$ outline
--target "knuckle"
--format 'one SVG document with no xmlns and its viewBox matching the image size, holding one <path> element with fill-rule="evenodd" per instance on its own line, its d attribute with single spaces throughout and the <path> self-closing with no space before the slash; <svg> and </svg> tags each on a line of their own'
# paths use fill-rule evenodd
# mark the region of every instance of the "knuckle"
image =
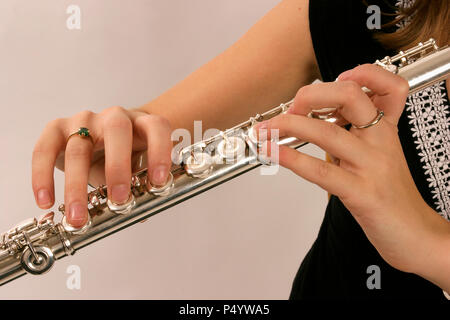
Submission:
<svg viewBox="0 0 450 320">
<path fill-rule="evenodd" d="M 53 155 L 53 153 L 57 150 L 49 144 L 44 142 L 41 140 L 35 144 L 35 145 L 32 152 L 32 160 L 35 160 L 40 157 L 44 156 L 48 156 Z"/>
<path fill-rule="evenodd" d="M 352 81 L 344 81 L 343 84 L 343 93 L 345 96 L 346 100 L 350 102 L 351 103 L 356 101 L 360 97 L 362 92 L 361 88 L 356 82 Z"/>
<path fill-rule="evenodd" d="M 83 203 L 87 197 L 85 186 L 84 182 L 76 180 L 65 179 L 65 196 L 67 197 L 66 202 L 66 203 L 70 203 L 79 202 Z"/>
<path fill-rule="evenodd" d="M 137 121 L 139 125 L 147 127 L 157 126 L 162 127 L 167 129 L 171 129 L 171 125 L 169 120 L 168 120 L 164 117 L 157 115 L 149 114 L 151 115 L 145 115 L 141 117 L 140 117 L 135 121 Z"/>
<path fill-rule="evenodd" d="M 279 128 L 290 124 L 291 116 L 287 114 L 282 114 L 269 120 L 268 125 L 268 129 L 270 129 Z"/>
<path fill-rule="evenodd" d="M 355 81 L 361 80 L 367 77 L 367 75 L 373 74 L 377 67 L 372 64 L 366 64 L 359 65 L 352 69 L 352 73 L 351 78 L 353 80 L 346 80 L 348 81 L 357 83 Z"/>
<path fill-rule="evenodd" d="M 320 130 L 321 134 L 321 138 L 326 142 L 327 141 L 337 141 L 342 129 L 336 125 L 331 123 L 325 122 L 323 123 L 322 124 L 322 129 Z"/>
<path fill-rule="evenodd" d="M 308 105 L 311 100 L 312 92 L 312 85 L 308 85 L 301 87 L 298 91 L 294 101 L 294 108 L 297 104 L 297 106 L 305 105 Z"/>
<path fill-rule="evenodd" d="M 35 163 L 33 163 L 32 166 L 32 188 L 35 189 L 39 188 L 39 186 L 47 185 L 49 182 L 49 180 L 46 174 L 46 170 L 42 170 L 43 168 Z"/>
<path fill-rule="evenodd" d="M 36 191 L 44 187 L 48 188 L 49 189 L 53 188 L 52 182 L 53 181 L 40 172 L 36 171 L 34 173 L 33 171 L 32 184 L 32 189 Z"/>
<path fill-rule="evenodd" d="M 157 115 L 152 115 L 154 116 L 156 120 L 159 125 L 169 129 L 171 128 L 171 124 L 170 122 L 167 118 Z"/>
<path fill-rule="evenodd" d="M 33 181 L 32 184 L 32 190 L 34 190 L 36 192 L 40 189 L 42 185 L 45 185 L 41 183 L 42 184 L 38 184 L 38 183 Z"/>
<path fill-rule="evenodd" d="M 126 111 L 123 107 L 119 106 L 113 106 L 115 107 L 111 107 L 107 108 L 101 112 L 101 114 L 105 120 L 109 119 L 120 118 L 125 118 L 124 116 L 125 114 L 128 119 L 128 116 Z"/>
<path fill-rule="evenodd" d="M 47 129 L 58 129 L 60 128 L 62 124 L 65 120 L 64 118 L 59 118 L 52 120 L 47 123 L 46 128 Z"/>
<path fill-rule="evenodd" d="M 50 151 L 46 145 L 41 143 L 37 143 L 39 144 L 36 144 L 33 150 L 32 155 L 32 159 L 35 160 L 42 155 L 45 155 L 49 153 Z"/>
<path fill-rule="evenodd" d="M 272 135 L 276 135 L 280 136 L 280 134 L 283 134 L 289 132 L 290 124 L 292 120 L 292 116 L 288 114 L 282 114 L 268 120 L 267 123 L 267 127 L 264 129 L 262 129 L 261 133 L 263 136 L 266 135 L 266 138 L 273 138 Z"/>
<path fill-rule="evenodd" d="M 114 106 L 112 107 L 107 108 L 101 113 L 108 114 L 122 114 L 126 111 L 125 110 L 123 107 L 119 106 Z"/>
<path fill-rule="evenodd" d="M 329 174 L 330 168 L 330 164 L 326 162 L 322 161 L 320 161 L 316 166 L 316 173 L 319 178 L 327 178 Z"/>
<path fill-rule="evenodd" d="M 80 159 L 87 158 L 90 156 L 90 150 L 88 146 L 83 144 L 71 144 L 66 150 L 65 156 L 69 161 L 72 160 L 76 160 Z"/>
<path fill-rule="evenodd" d="M 94 113 L 92 111 L 86 110 L 84 110 L 75 115 L 75 118 L 82 120 L 86 120 L 91 118 L 92 117 Z"/>
<path fill-rule="evenodd" d="M 121 177 L 128 174 L 126 170 L 131 171 L 131 163 L 128 163 L 126 160 L 122 162 L 116 161 L 111 161 L 106 163 L 105 166 L 105 172 L 108 176 L 113 175 L 115 180 L 121 180 Z"/>
<path fill-rule="evenodd" d="M 105 165 L 105 172 L 108 174 L 110 174 L 114 172 L 121 172 L 122 168 L 123 169 L 121 164 L 117 162 L 107 162 Z"/>
<path fill-rule="evenodd" d="M 366 63 L 355 67 L 353 70 L 353 74 L 358 73 L 364 74 L 369 72 L 373 71 L 375 66 L 371 64 Z"/>
<path fill-rule="evenodd" d="M 123 116 L 116 113 L 112 113 L 107 115 L 104 119 L 104 126 L 110 128 L 115 128 L 122 129 L 131 130 L 132 126 L 131 121 L 128 117 L 123 117 Z"/>
<path fill-rule="evenodd" d="M 104 120 L 108 121 L 110 119 L 121 117 L 126 113 L 124 108 L 119 106 L 114 106 L 105 109 L 100 113 Z"/>
<path fill-rule="evenodd" d="M 111 158 L 105 160 L 105 172 L 109 175 L 113 173 L 117 176 L 123 176 L 129 173 L 127 172 L 132 170 L 131 169 L 131 157 L 125 154 L 121 154 Z"/>
<path fill-rule="evenodd" d="M 156 168 L 161 166 L 166 168 L 166 169 L 170 168 L 170 167 L 172 163 L 170 156 L 168 157 L 164 155 L 160 155 L 156 158 L 149 158 L 148 164 L 149 168 Z"/>
<path fill-rule="evenodd" d="M 139 128 L 146 128 L 151 126 L 151 118 L 147 115 L 142 115 L 144 116 L 137 117 L 134 122 L 136 127 Z"/>
</svg>

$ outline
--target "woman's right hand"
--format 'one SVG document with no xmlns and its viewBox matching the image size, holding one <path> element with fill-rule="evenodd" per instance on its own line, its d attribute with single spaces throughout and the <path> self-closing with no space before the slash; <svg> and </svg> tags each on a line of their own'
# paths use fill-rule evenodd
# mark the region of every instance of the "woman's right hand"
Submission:
<svg viewBox="0 0 450 320">
<path fill-rule="evenodd" d="M 98 114 L 88 111 L 80 112 L 72 117 L 54 120 L 47 124 L 34 148 L 32 162 L 32 185 L 36 201 L 39 207 L 43 209 L 47 209 L 54 205 L 54 181 L 53 174 L 55 166 L 65 172 L 65 190 L 64 197 L 66 217 L 68 223 L 74 227 L 82 227 L 88 220 L 87 201 L 87 188 L 88 182 L 94 185 L 105 183 L 108 187 L 108 198 L 118 204 L 126 202 L 129 198 L 132 169 L 132 155 L 141 154 L 147 150 L 147 159 L 148 177 L 151 184 L 155 186 L 165 185 L 172 162 L 171 157 L 172 144 L 171 137 L 171 127 L 169 121 L 162 117 L 135 110 L 127 110 L 121 107 L 111 107 Z M 87 127 L 94 141 L 75 135 L 68 140 L 69 135 L 76 131 L 81 127 Z"/>
</svg>

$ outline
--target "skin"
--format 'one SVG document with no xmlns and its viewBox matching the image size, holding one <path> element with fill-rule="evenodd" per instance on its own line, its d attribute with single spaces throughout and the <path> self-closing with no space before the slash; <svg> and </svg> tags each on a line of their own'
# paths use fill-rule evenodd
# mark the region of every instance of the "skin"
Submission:
<svg viewBox="0 0 450 320">
<path fill-rule="evenodd" d="M 398 135 L 397 124 L 404 107 L 409 87 L 404 79 L 373 65 L 363 65 L 340 75 L 338 82 L 317 84 L 302 87 L 296 95 L 293 107 L 285 114 L 260 123 L 256 127 L 256 131 L 265 130 L 267 139 L 270 139 L 271 130 L 277 129 L 280 137 L 287 136 L 294 137 L 316 144 L 339 160 L 332 163 L 304 154 L 296 150 L 283 146 L 278 149 L 279 164 L 291 170 L 296 174 L 318 185 L 332 194 L 337 195 L 361 226 L 369 240 L 387 263 L 401 271 L 415 273 L 435 283 L 446 291 L 450 290 L 450 280 L 448 268 L 450 264 L 450 223 L 439 215 L 425 203 L 415 185 L 404 156 Z M 384 111 L 385 115 L 376 125 L 365 129 L 352 128 L 348 131 L 343 128 L 331 123 L 307 117 L 308 112 L 319 107 L 337 107 L 340 114 L 350 123 L 359 126 L 372 122 L 378 113 L 377 109 Z M 369 97 L 361 90 L 362 85 L 368 88 L 374 93 Z M 271 143 L 267 143 L 267 150 L 270 150 Z"/>
<path fill-rule="evenodd" d="M 269 107 L 292 98 L 299 88 L 319 77 L 310 35 L 308 31 L 308 0 L 285 0 L 273 9 L 232 46 L 156 99 L 139 108 L 128 110 L 118 107 L 109 108 L 98 114 L 84 111 L 70 118 L 51 121 L 44 130 L 34 149 L 32 164 L 32 184 L 37 204 L 45 210 L 54 204 L 54 187 L 53 174 L 54 166 L 65 170 L 65 202 L 67 209 L 67 221 L 74 226 L 81 226 L 87 221 L 86 196 L 87 181 L 97 185 L 106 181 L 108 192 L 116 186 L 127 185 L 127 189 L 117 195 L 109 194 L 113 201 L 119 203 L 127 199 L 131 174 L 132 155 L 148 150 L 149 179 L 158 186 L 168 175 L 171 142 L 167 135 L 167 127 L 193 129 L 194 120 L 202 120 L 203 128 L 213 128 L 224 129 L 244 120 L 259 112 L 263 112 Z M 88 127 L 95 140 L 94 146 L 86 139 L 72 137 L 66 145 L 67 137 L 81 126 Z M 158 182 L 153 178 L 156 168 L 162 165 L 164 169 Z M 132 129 L 143 123 L 136 132 L 132 133 Z"/>
<path fill-rule="evenodd" d="M 309 33 L 308 0 L 283 0 L 232 46 L 156 99 L 141 107 L 128 110 L 120 107 L 109 108 L 98 114 L 86 110 L 69 118 L 53 120 L 45 128 L 34 149 L 32 163 L 32 185 L 38 206 L 44 210 L 54 205 L 54 189 L 53 172 L 55 166 L 65 171 L 65 198 L 67 222 L 76 227 L 83 226 L 87 220 L 87 183 L 95 185 L 107 182 L 108 197 L 118 204 L 127 201 L 130 190 L 129 182 L 136 157 L 144 152 L 151 185 L 162 185 L 166 180 L 171 163 L 170 155 L 172 146 L 170 135 L 174 128 L 185 128 L 193 132 L 193 120 L 202 120 L 204 129 L 211 128 L 225 129 L 296 95 L 294 107 L 289 113 L 260 124 L 269 128 L 280 129 L 280 135 L 294 136 L 316 144 L 340 160 L 333 163 L 328 163 L 282 146 L 279 151 L 279 163 L 340 198 L 361 226 L 369 239 L 386 261 L 399 270 L 416 273 L 450 292 L 450 254 L 450 224 L 425 204 L 415 186 L 403 155 L 397 133 L 397 122 L 405 104 L 407 84 L 399 77 L 373 66 L 364 65 L 340 77 L 340 82 L 306 86 L 320 76 Z M 385 111 L 385 116 L 375 127 L 347 131 L 335 125 L 304 117 L 312 108 L 339 106 L 341 115 L 348 121 L 356 125 L 367 124 L 377 115 L 377 108 Z M 75 136 L 67 141 L 67 137 L 79 127 L 89 127 L 95 142 Z M 370 98 L 362 92 L 361 85 L 370 88 L 374 93 Z"/>
</svg>

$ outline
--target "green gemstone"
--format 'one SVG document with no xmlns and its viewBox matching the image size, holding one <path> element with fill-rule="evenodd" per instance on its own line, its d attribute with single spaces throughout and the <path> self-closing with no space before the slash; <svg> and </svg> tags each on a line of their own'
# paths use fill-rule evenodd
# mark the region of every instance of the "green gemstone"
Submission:
<svg viewBox="0 0 450 320">
<path fill-rule="evenodd" d="M 78 134 L 81 136 L 88 137 L 90 136 L 89 129 L 87 128 L 81 127 L 80 129 L 79 127 Z"/>
</svg>

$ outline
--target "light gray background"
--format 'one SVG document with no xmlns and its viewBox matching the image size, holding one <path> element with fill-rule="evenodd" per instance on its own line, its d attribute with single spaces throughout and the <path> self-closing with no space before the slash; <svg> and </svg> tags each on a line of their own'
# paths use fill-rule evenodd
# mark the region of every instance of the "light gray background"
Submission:
<svg viewBox="0 0 450 320">
<path fill-rule="evenodd" d="M 96 111 L 115 105 L 133 107 L 141 105 L 157 96 L 229 46 L 279 1 L 273 0 L 71 0 L 0 0 L 0 82 L 1 128 L 0 233 L 24 219 L 44 213 L 35 205 L 31 187 L 31 152 L 38 136 L 47 122 L 55 118 L 69 116 L 85 109 Z M 28 275 L 0 288 L 0 298 L 117 299 L 287 299 L 298 266 L 317 235 L 327 199 L 324 191 L 285 170 L 274 176 L 261 176 L 257 170 L 227 183 L 151 218 L 144 224 L 139 224 L 83 249 L 71 257 L 58 261 L 49 274 L 36 277 Z M 71 4 L 80 5 L 82 12 L 82 30 L 70 31 L 66 28 L 66 8 Z M 81 290 L 66 289 L 67 267 L 74 264 L 81 267 Z M 57 205 L 63 201 L 63 173 L 56 172 Z M 325 155 L 317 147 L 307 146 L 307 152 L 320 157 Z"/>
</svg>

